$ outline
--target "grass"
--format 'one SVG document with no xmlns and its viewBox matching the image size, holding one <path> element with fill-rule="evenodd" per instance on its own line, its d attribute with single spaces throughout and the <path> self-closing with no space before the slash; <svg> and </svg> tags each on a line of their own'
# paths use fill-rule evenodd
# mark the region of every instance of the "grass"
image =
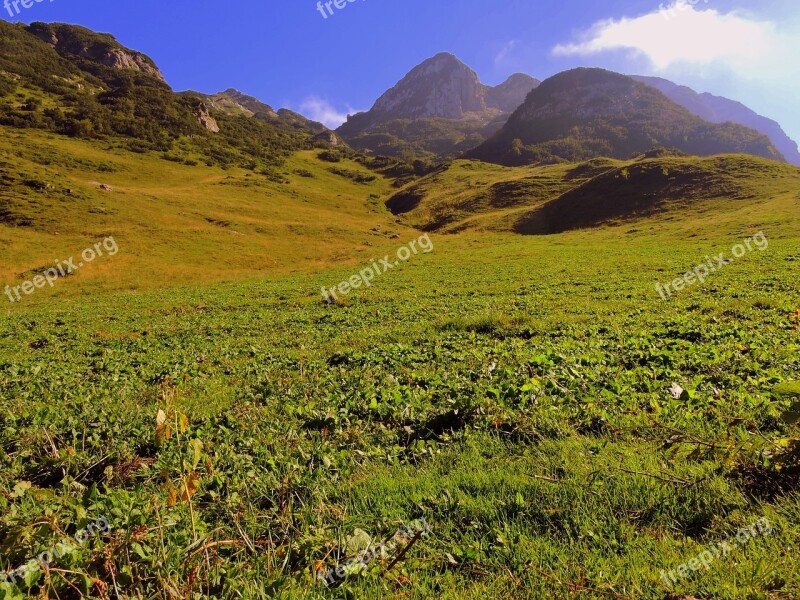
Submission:
<svg viewBox="0 0 800 600">
<path fill-rule="evenodd" d="M 84 292 L 95 287 L 105 290 L 157 289 L 170 286 L 176 280 L 204 283 L 239 280 L 316 269 L 370 254 L 373 248 L 395 248 L 391 235 L 414 236 L 414 232 L 395 223 L 395 219 L 375 199 L 391 189 L 383 178 L 361 184 L 328 171 L 327 163 L 317 160 L 315 151 L 299 152 L 284 165 L 287 183 L 276 183 L 256 173 L 242 170 L 183 165 L 161 159 L 158 153 L 140 155 L 114 149 L 112 144 L 82 142 L 34 131 L 20 132 L 5 128 L 2 133 L 6 142 L 0 146 L 0 174 L 9 178 L 0 197 L 0 219 L 9 226 L 0 228 L 0 246 L 13 259 L 0 262 L 0 281 L 20 283 L 20 274 L 75 255 L 111 234 L 123 250 L 113 263 L 98 261 L 75 277 Z M 368 179 L 372 174 L 356 163 L 344 159 L 348 172 Z M 43 189 L 32 189 L 25 181 L 41 182 Z M 48 302 L 66 292 L 57 289 L 48 298 Z M 100 189 L 101 182 L 114 188 L 111 192 Z M 295 170 L 306 171 L 311 177 L 294 175 Z"/>
<path fill-rule="evenodd" d="M 420 234 L 397 224 L 369 195 L 390 195 L 386 182 L 357 183 L 332 173 L 312 154 L 299 154 L 285 165 L 289 184 L 265 183 L 243 173 L 180 165 L 151 157 L 118 156 L 89 144 L 69 146 L 70 157 L 115 166 L 99 179 L 116 190 L 105 196 L 84 181 L 94 176 L 84 165 L 49 170 L 31 160 L 32 153 L 62 142 L 32 134 L 19 159 L 23 171 L 61 187 L 58 176 L 116 214 L 78 213 L 45 196 L 15 194 L 19 213 L 34 219 L 34 226 L 0 228 L 6 276 L 13 277 L 57 256 L 70 256 L 106 230 L 119 241 L 120 254 L 6 308 L 0 316 L 0 555 L 3 567 L 15 568 L 102 515 L 112 524 L 111 535 L 92 539 L 18 587 L 0 584 L 0 598 L 42 597 L 397 598 L 794 598 L 800 596 L 797 426 L 790 417 L 798 396 L 798 210 L 789 193 L 736 204 L 710 202 L 689 211 L 685 219 L 666 213 L 628 224 L 543 236 L 467 231 L 454 235 L 431 234 L 433 253 L 420 253 L 331 306 L 319 294 Z M 374 543 L 422 515 L 431 528 L 391 570 L 388 556 L 333 591 L 319 586 L 319 574 L 354 555 L 364 531 Z M 664 301 L 654 288 L 762 229 L 771 243 Z M 659 572 L 672 570 L 763 517 L 773 529 L 668 589 Z M 678 400 L 669 392 L 674 383 L 686 390 Z M 311 241 L 326 231 L 328 243 Z"/>
<path fill-rule="evenodd" d="M 713 219 L 732 215 L 731 221 L 740 224 L 745 213 L 780 219 L 783 215 L 792 220 L 797 210 L 800 170 L 792 166 L 750 156 L 720 156 L 708 158 L 682 157 L 639 158 L 628 161 L 596 159 L 580 164 L 565 163 L 545 166 L 508 168 L 474 161 L 455 161 L 446 169 L 405 187 L 389 200 L 389 207 L 409 224 L 426 230 L 447 233 L 466 231 L 518 232 L 525 234 L 549 234 L 614 224 L 635 223 L 645 217 L 655 217 L 643 225 L 654 229 L 667 220 L 678 220 L 691 224 L 710 212 Z"/>
</svg>

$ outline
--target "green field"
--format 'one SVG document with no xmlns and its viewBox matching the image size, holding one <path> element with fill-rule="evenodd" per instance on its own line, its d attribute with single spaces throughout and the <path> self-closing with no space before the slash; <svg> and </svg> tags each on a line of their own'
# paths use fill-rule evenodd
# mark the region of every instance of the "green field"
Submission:
<svg viewBox="0 0 800 600">
<path fill-rule="evenodd" d="M 800 596 L 798 470 L 798 430 L 784 412 L 797 400 L 800 248 L 798 199 L 785 195 L 762 204 L 706 205 L 682 220 L 667 216 L 628 225 L 544 236 L 468 231 L 457 235 L 431 234 L 434 251 L 418 255 L 329 306 L 319 294 L 421 234 L 397 223 L 380 204 L 370 210 L 365 192 L 360 207 L 320 226 L 344 228 L 346 219 L 360 220 L 365 230 L 392 223 L 399 238 L 380 237 L 366 248 L 341 239 L 342 257 L 329 248 L 323 263 L 258 275 L 236 261 L 228 274 L 176 275 L 196 258 L 199 271 L 235 246 L 209 225 L 208 248 L 184 231 L 189 259 L 166 272 L 158 267 L 176 259 L 168 236 L 148 255 L 146 236 L 125 225 L 66 222 L 67 242 L 37 228 L 3 228 L 4 246 L 16 260 L 2 271 L 15 274 L 78 252 L 104 232 L 114 234 L 121 250 L 96 272 L 81 272 L 4 309 L 0 318 L 0 533 L 0 555 L 9 572 L 102 516 L 111 527 L 16 585 L 0 584 L 0 597 L 217 598 L 795 598 Z M 319 576 L 421 516 L 431 527 L 395 565 L 396 550 L 328 591 Z M 665 301 L 654 289 L 762 230 L 769 240 L 769 249 L 749 253 Z M 661 576 L 764 518 L 772 528 L 668 588 Z M 133 205 L 99 194 L 86 201 L 121 210 L 147 207 L 147 191 L 130 189 Z M 238 230 L 296 208 L 284 202 L 266 205 Z M 316 252 L 304 242 L 318 233 L 306 230 L 296 251 L 306 257 Z M 187 178 L 186 203 L 199 196 L 197 179 Z M 224 196 L 213 215 L 224 218 L 235 197 Z M 165 214 L 182 218 L 183 209 L 165 201 Z M 296 160 L 320 172 L 312 156 L 298 155 Z M 289 263 L 286 237 L 276 251 Z M 669 391 L 674 383 L 686 390 L 677 400 Z M 250 237 L 250 261 L 260 252 Z"/>
</svg>

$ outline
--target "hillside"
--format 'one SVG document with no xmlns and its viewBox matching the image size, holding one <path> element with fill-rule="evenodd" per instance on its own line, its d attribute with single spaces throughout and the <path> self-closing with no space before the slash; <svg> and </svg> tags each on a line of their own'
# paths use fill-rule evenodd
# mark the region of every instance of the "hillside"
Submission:
<svg viewBox="0 0 800 600">
<path fill-rule="evenodd" d="M 741 219 L 743 214 L 757 215 L 767 202 L 771 211 L 785 215 L 786 224 L 798 223 L 797 192 L 800 187 L 800 169 L 773 161 L 743 155 L 700 158 L 656 152 L 627 161 L 598 159 L 579 164 L 561 164 L 510 168 L 473 161 L 458 161 L 400 190 L 388 200 L 387 207 L 406 223 L 425 230 L 451 233 L 467 230 L 505 231 L 526 234 L 547 234 L 622 223 L 636 223 L 639 228 L 654 228 L 665 219 L 690 221 L 705 213 L 724 219 Z"/>
<path fill-rule="evenodd" d="M 769 137 L 776 149 L 792 164 L 800 166 L 800 152 L 796 143 L 785 133 L 780 124 L 757 113 L 739 102 L 722 97 L 707 93 L 698 93 L 688 87 L 679 85 L 662 78 L 638 76 L 631 76 L 636 80 L 651 86 L 659 90 L 672 100 L 685 108 L 695 115 L 707 121 L 714 123 L 722 123 L 731 121 L 758 131 Z"/>
<path fill-rule="evenodd" d="M 500 131 L 466 156 L 505 165 L 517 165 L 562 160 L 577 161 L 602 156 L 624 159 L 657 147 L 672 147 L 691 154 L 705 156 L 723 153 L 745 153 L 777 160 L 784 160 L 765 135 L 733 123 L 711 124 L 695 116 L 653 88 L 622 75 L 600 69 L 581 69 L 561 73 L 547 80 L 529 94 L 524 104 L 515 111 Z"/>
<path fill-rule="evenodd" d="M 183 92 L 179 95 L 190 99 L 200 97 L 209 110 L 219 112 L 232 116 L 240 116 L 251 117 L 268 123 L 280 129 L 289 131 L 294 130 L 317 135 L 324 134 L 335 135 L 322 124 L 311 120 L 293 111 L 283 108 L 277 110 L 253 97 L 231 88 L 222 92 L 210 95 L 192 91 Z"/>
<path fill-rule="evenodd" d="M 55 259 L 73 256 L 107 236 L 113 235 L 122 251 L 112 260 L 97 262 L 75 277 L 73 286 L 60 286 L 29 300 L 49 303 L 56 296 L 108 289 L 145 289 L 273 276 L 290 271 L 310 271 L 330 264 L 374 258 L 383 246 L 397 246 L 390 237 L 406 233 L 379 200 L 390 193 L 390 181 L 348 158 L 334 164 L 318 157 L 320 150 L 300 151 L 290 156 L 270 176 L 235 167 L 207 166 L 188 143 L 177 142 L 172 152 L 188 158 L 180 162 L 153 151 L 134 153 L 104 141 L 77 140 L 37 130 L 17 130 L 0 126 L 0 280 L 17 285 L 38 269 L 47 268 Z"/>
<path fill-rule="evenodd" d="M 203 96 L 191 93 L 177 94 L 172 91 L 153 60 L 140 53 L 122 46 L 110 35 L 97 33 L 75 25 L 35 23 L 27 26 L 0 21 L 0 124 L 20 128 L 33 128 L 81 139 L 117 138 L 117 143 L 134 152 L 157 151 L 170 153 L 177 142 L 190 140 L 192 150 L 210 164 L 270 171 L 293 151 L 313 147 L 312 137 L 325 129 L 291 112 L 271 120 L 251 118 L 247 115 L 208 109 Z"/>
<path fill-rule="evenodd" d="M 474 147 L 497 131 L 511 112 L 521 104 L 527 94 L 540 83 L 528 75 L 514 74 L 497 87 L 483 85 L 475 72 L 449 53 L 441 53 L 416 66 L 392 88 L 383 94 L 369 111 L 349 116 L 347 121 L 337 131 L 350 145 L 359 150 L 397 156 L 409 154 L 422 158 L 454 155 Z"/>
</svg>

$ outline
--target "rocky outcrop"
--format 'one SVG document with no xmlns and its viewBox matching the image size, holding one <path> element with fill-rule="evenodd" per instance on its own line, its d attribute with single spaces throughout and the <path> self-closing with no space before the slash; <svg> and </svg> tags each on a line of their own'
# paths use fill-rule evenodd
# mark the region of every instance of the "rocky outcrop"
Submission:
<svg viewBox="0 0 800 600">
<path fill-rule="evenodd" d="M 99 34 L 82 27 L 64 24 L 32 23 L 27 30 L 51 46 L 62 56 L 87 60 L 116 69 L 125 70 L 133 70 L 149 74 L 164 82 L 164 77 L 152 59 L 141 53 L 126 48 L 118 43 L 113 36 L 106 34 Z"/>
<path fill-rule="evenodd" d="M 417 66 L 392 88 L 380 97 L 369 112 L 373 121 L 378 122 L 394 119 L 417 119 L 432 118 L 461 119 L 476 114 L 485 116 L 489 113 L 513 112 L 523 101 L 527 95 L 539 82 L 528 75 L 517 74 L 496 88 L 481 84 L 477 74 L 452 54 L 440 53 Z"/>
<path fill-rule="evenodd" d="M 204 103 L 201 103 L 196 110 L 196 115 L 200 124 L 206 129 L 214 133 L 219 133 L 220 129 L 218 123 L 211 115 L 207 107 Z"/>
<path fill-rule="evenodd" d="M 326 131 L 313 136 L 312 141 L 316 147 L 321 147 L 325 148 L 332 147 L 337 147 L 343 144 L 342 143 L 338 136 L 333 131 Z"/>
</svg>

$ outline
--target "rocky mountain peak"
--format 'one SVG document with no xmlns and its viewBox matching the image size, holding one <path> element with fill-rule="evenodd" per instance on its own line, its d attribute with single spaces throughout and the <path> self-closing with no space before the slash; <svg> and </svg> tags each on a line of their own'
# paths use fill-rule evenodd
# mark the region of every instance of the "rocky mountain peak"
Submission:
<svg viewBox="0 0 800 600">
<path fill-rule="evenodd" d="M 517 73 L 512 75 L 503 83 L 487 91 L 487 101 L 490 106 L 498 109 L 504 112 L 512 112 L 518 108 L 524 101 L 528 93 L 539 86 L 540 82 L 527 74 Z"/>
<path fill-rule="evenodd" d="M 371 112 L 396 118 L 423 118 L 436 117 L 454 119 L 462 118 L 465 113 L 483 111 L 487 109 L 481 83 L 476 73 L 450 53 L 440 53 L 417 66 L 397 84 L 378 99 Z"/>
<path fill-rule="evenodd" d="M 494 88 L 482 84 L 476 72 L 463 63 L 453 54 L 442 52 L 426 60 L 414 68 L 393 87 L 381 96 L 367 114 L 368 118 L 358 118 L 362 123 L 366 122 L 368 127 L 394 119 L 415 119 L 434 118 L 455 119 L 494 116 L 503 112 L 511 112 L 521 104 L 529 91 L 540 83 L 530 76 L 520 74 L 512 75 L 506 82 Z"/>
<path fill-rule="evenodd" d="M 348 116 L 347 121 L 336 131 L 353 147 L 397 156 L 410 147 L 445 155 L 454 154 L 475 146 L 498 129 L 505 122 L 505 118 L 524 101 L 528 93 L 538 85 L 538 81 L 527 75 L 515 74 L 496 88 L 482 84 L 476 72 L 450 53 L 442 52 L 426 60 L 414 68 L 394 86 L 377 100 L 370 111 Z"/>
<path fill-rule="evenodd" d="M 31 24 L 27 29 L 31 33 L 54 48 L 61 56 L 78 58 L 101 64 L 115 69 L 139 71 L 151 75 L 164 82 L 164 77 L 153 60 L 144 54 L 126 48 L 117 42 L 115 38 L 108 34 L 100 34 L 79 26 L 56 23 L 52 24 L 37 22 Z"/>
</svg>

